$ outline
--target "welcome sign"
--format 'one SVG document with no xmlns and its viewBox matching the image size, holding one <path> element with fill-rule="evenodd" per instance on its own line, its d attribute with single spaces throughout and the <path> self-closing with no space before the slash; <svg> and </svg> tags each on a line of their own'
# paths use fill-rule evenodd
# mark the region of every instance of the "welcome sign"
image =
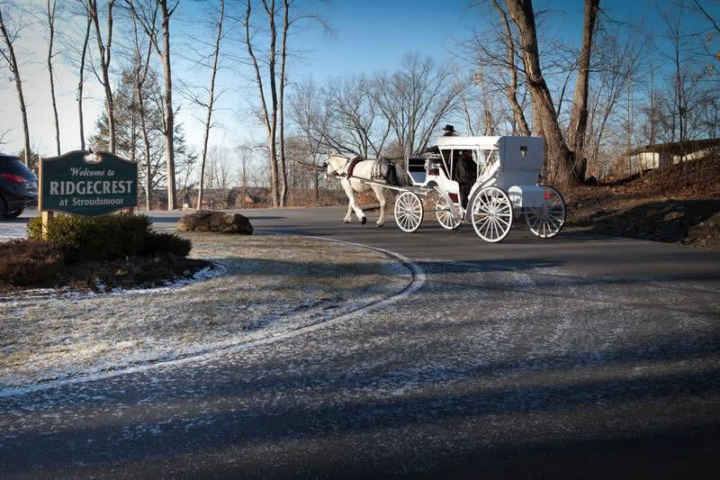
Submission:
<svg viewBox="0 0 720 480">
<path fill-rule="evenodd" d="M 137 206 L 137 164 L 120 158 L 110 153 L 101 152 L 93 154 L 81 151 L 74 151 L 58 157 L 42 159 L 40 166 L 40 211 L 56 211 L 85 216 L 97 216 Z"/>
</svg>

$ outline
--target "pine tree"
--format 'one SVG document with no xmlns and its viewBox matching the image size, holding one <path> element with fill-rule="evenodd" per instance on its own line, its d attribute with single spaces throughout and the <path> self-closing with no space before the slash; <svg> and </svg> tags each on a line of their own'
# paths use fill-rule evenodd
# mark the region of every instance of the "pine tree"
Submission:
<svg viewBox="0 0 720 480">
<path fill-rule="evenodd" d="M 139 185 L 144 186 L 148 201 L 152 198 L 155 189 L 166 184 L 167 176 L 165 157 L 165 137 L 163 129 L 162 94 L 161 88 L 157 81 L 157 76 L 153 71 L 143 88 L 144 98 L 148 99 L 144 104 L 150 155 L 149 162 L 146 157 L 141 127 L 140 111 L 136 99 L 132 71 L 127 69 L 122 75 L 115 91 L 115 130 L 116 154 L 122 158 L 138 163 Z M 182 123 L 175 123 L 174 128 L 174 148 L 178 167 L 182 166 L 186 179 L 190 178 L 198 155 L 188 152 Z M 96 123 L 96 133 L 90 138 L 89 143 L 94 151 L 107 151 L 109 147 L 109 131 L 107 114 L 103 111 Z M 149 183 L 150 191 L 146 191 Z M 149 178 L 150 182 L 145 181 Z"/>
</svg>

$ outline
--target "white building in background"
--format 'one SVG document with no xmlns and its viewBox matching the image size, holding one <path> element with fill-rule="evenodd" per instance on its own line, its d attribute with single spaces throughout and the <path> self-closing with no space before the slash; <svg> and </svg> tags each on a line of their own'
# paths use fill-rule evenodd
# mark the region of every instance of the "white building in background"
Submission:
<svg viewBox="0 0 720 480">
<path fill-rule="evenodd" d="M 648 145 L 630 150 L 630 154 L 633 171 L 644 170 L 648 170 L 680 163 L 684 162 L 697 160 L 709 157 L 713 155 L 720 155 L 720 138 L 708 139 L 688 141 L 682 143 L 678 142 Z"/>
</svg>

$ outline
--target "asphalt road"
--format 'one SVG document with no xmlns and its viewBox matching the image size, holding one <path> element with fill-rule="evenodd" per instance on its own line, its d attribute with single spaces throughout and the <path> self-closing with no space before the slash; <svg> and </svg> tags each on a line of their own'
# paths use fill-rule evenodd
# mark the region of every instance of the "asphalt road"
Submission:
<svg viewBox="0 0 720 480">
<path fill-rule="evenodd" d="M 720 253 L 667 244 L 565 233 L 552 240 L 537 240 L 524 229 L 514 230 L 502 245 L 484 244 L 468 226 L 451 233 L 429 223 L 414 234 L 404 234 L 389 220 L 386 228 L 340 223 L 344 213 L 337 209 L 291 209 L 248 211 L 256 229 L 334 238 L 392 250 L 409 258 L 426 274 L 422 286 L 401 301 L 298 335 L 225 355 L 0 399 L 0 478 L 110 477 L 115 478 L 370 478 L 396 476 L 435 478 L 717 478 L 720 454 Z M 156 228 L 172 228 L 177 215 L 152 214 Z"/>
</svg>

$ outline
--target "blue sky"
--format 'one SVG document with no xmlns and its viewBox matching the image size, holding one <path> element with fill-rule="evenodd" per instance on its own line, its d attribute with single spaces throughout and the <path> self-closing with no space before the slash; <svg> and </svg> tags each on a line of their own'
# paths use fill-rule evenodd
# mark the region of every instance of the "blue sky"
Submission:
<svg viewBox="0 0 720 480">
<path fill-rule="evenodd" d="M 328 10 L 327 15 L 337 35 L 333 40 L 322 45 L 322 38 L 311 39 L 320 47 L 314 54 L 318 75 L 329 74 L 344 70 L 348 73 L 355 72 L 369 72 L 395 68 L 405 53 L 415 51 L 440 60 L 453 50 L 456 38 L 464 37 L 472 27 L 475 13 L 466 11 L 463 2 L 421 0 L 382 1 L 374 0 L 356 2 L 346 0 L 336 2 Z"/>
<path fill-rule="evenodd" d="M 483 15 L 478 9 L 467 9 L 468 2 L 463 0 L 383 0 L 335 0 L 329 4 L 314 0 L 298 0 L 298 4 L 324 14 L 335 33 L 328 37 L 315 28 L 295 35 L 293 45 L 303 52 L 301 60 L 292 65 L 289 74 L 296 78 L 311 76 L 320 85 L 328 77 L 396 69 L 405 53 L 416 52 L 433 58 L 440 63 L 453 58 L 459 42 L 468 37 L 473 28 L 485 28 L 497 20 L 494 15 Z M 26 61 L 21 72 L 25 86 L 33 143 L 42 154 L 53 154 L 54 132 L 46 67 L 44 63 L 46 44 L 42 27 L 24 30 L 20 47 Z M 218 120 L 223 126 L 213 131 L 210 143 L 230 146 L 239 141 L 263 141 L 263 131 L 256 123 L 248 120 L 248 98 L 254 99 L 257 90 L 246 79 L 232 71 L 224 71 L 219 78 L 220 86 L 230 90 L 222 99 Z M 534 0 L 535 11 L 548 10 L 548 33 L 559 36 L 567 42 L 579 46 L 584 2 L 580 0 Z M 76 82 L 73 69 L 66 65 L 56 65 L 63 150 L 79 147 L 75 94 Z M 644 22 L 649 30 L 661 31 L 663 27 L 657 9 L 675 5 L 677 0 L 640 1 L 602 0 L 601 6 L 611 19 L 631 23 Z M 16 153 L 22 146 L 22 134 L 14 85 L 8 81 L 6 66 L 0 64 L 0 132 L 8 130 L 2 150 Z M 183 0 L 173 27 L 177 50 L 186 34 L 198 31 L 198 15 L 207 1 Z M 102 89 L 94 82 L 89 82 L 86 88 L 86 132 L 93 132 L 95 120 L 104 107 Z M 185 101 L 178 119 L 184 124 L 189 144 L 198 148 L 202 139 L 201 125 L 193 117 L 192 108 Z M 205 84 L 209 73 L 187 67 L 177 56 L 174 72 L 177 77 Z M 704 0 L 704 4 L 720 18 L 720 1 Z M 701 28 L 700 22 L 687 24 L 688 31 Z M 182 102 L 181 96 L 175 95 L 175 102 Z M 41 4 L 42 0 L 22 0 Z"/>
</svg>

